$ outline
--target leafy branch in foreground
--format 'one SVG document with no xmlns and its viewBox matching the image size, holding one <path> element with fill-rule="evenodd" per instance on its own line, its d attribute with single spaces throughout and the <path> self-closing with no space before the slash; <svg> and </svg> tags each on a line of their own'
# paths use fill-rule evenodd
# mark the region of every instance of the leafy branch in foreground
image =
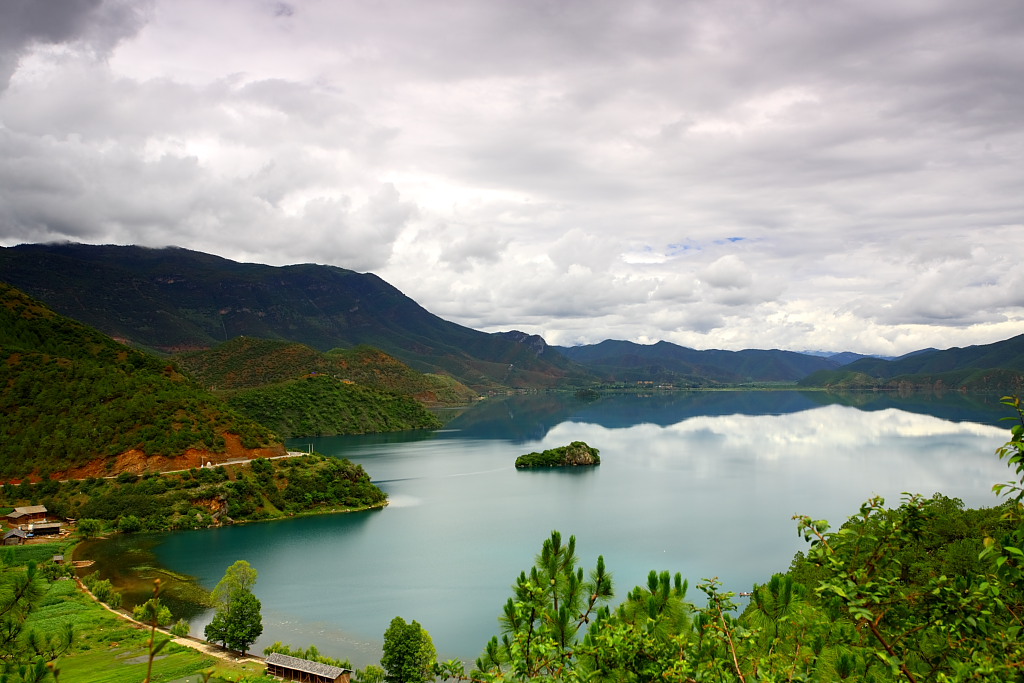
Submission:
<svg viewBox="0 0 1024 683">
<path fill-rule="evenodd" d="M 32 628 L 26 629 L 26 621 L 31 613 L 35 611 L 43 599 L 47 584 L 33 562 L 23 567 L 7 565 L 7 558 L 0 565 L 0 679 L 5 683 L 39 683 L 51 677 L 56 681 L 60 675 L 54 661 L 71 647 L 75 634 L 70 623 L 62 623 L 57 632 L 45 633 Z"/>
</svg>

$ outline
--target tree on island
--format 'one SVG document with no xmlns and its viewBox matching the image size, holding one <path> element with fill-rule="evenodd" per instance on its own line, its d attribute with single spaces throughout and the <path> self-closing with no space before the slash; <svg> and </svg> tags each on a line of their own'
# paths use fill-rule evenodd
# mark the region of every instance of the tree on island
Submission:
<svg viewBox="0 0 1024 683">
<path fill-rule="evenodd" d="M 387 683 L 423 683 L 434 680 L 434 670 L 436 662 L 436 650 L 430 635 L 416 620 L 407 624 L 402 617 L 396 616 L 391 622 L 384 635 L 383 654 L 380 662 L 386 672 L 384 679 Z"/>
<path fill-rule="evenodd" d="M 567 445 L 538 453 L 534 452 L 519 456 L 515 462 L 515 467 L 519 469 L 528 468 L 594 466 L 600 465 L 599 450 L 581 441 L 575 441 Z"/>
<path fill-rule="evenodd" d="M 263 631 L 261 612 L 261 604 L 251 590 L 257 580 L 257 572 L 245 560 L 239 560 L 228 568 L 224 576 L 212 592 L 212 598 L 217 610 L 212 621 L 204 628 L 204 635 L 208 641 L 221 643 L 225 647 L 245 653 Z"/>
</svg>

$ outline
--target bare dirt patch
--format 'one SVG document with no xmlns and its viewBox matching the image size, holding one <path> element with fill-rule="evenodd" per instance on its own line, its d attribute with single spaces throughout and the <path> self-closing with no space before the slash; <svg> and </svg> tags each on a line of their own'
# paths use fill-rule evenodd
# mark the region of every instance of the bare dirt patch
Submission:
<svg viewBox="0 0 1024 683">
<path fill-rule="evenodd" d="M 247 449 L 242 446 L 240 437 L 233 434 L 225 434 L 225 450 L 221 452 L 197 449 L 190 449 L 178 456 L 173 457 L 159 456 L 148 456 L 142 451 L 135 449 L 123 453 L 112 459 L 99 458 L 86 464 L 53 474 L 52 479 L 82 479 L 93 477 L 111 476 L 126 472 L 138 474 L 179 470 L 202 467 L 207 464 L 217 465 L 229 462 L 256 458 L 281 456 L 286 453 L 283 445 L 266 448 Z M 39 477 L 30 477 L 30 481 L 38 481 Z"/>
</svg>

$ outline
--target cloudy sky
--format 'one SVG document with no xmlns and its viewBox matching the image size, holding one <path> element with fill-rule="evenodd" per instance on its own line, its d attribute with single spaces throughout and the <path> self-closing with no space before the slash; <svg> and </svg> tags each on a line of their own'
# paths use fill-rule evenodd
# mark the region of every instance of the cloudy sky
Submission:
<svg viewBox="0 0 1024 683">
<path fill-rule="evenodd" d="M 50 241 L 181 246 L 240 260 L 278 265 L 313 262 L 376 273 L 439 316 L 484 331 L 520 329 L 566 345 L 616 338 L 648 343 L 662 339 L 697 348 L 766 348 L 843 350 L 887 354 L 991 342 L 1024 333 L 1024 6 L 1019 0 L 715 0 L 48 0 L 4 0 L 0 5 L 0 245 Z"/>
</svg>

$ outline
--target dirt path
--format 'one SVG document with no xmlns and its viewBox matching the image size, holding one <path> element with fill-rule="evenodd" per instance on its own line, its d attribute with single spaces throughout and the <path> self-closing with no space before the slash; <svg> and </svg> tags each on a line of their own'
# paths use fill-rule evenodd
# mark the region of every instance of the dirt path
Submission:
<svg viewBox="0 0 1024 683">
<path fill-rule="evenodd" d="M 163 635 L 168 636 L 176 643 L 199 651 L 222 660 L 237 663 L 252 662 L 261 664 L 265 661 L 263 657 L 250 653 L 242 654 L 221 647 L 201 639 L 190 636 L 175 636 L 164 629 L 158 627 L 157 631 Z M 125 612 L 112 608 L 98 599 L 76 576 L 75 580 L 79 588 L 95 602 L 108 611 L 138 628 L 144 630 L 149 630 L 151 625 L 136 620 Z"/>
</svg>

